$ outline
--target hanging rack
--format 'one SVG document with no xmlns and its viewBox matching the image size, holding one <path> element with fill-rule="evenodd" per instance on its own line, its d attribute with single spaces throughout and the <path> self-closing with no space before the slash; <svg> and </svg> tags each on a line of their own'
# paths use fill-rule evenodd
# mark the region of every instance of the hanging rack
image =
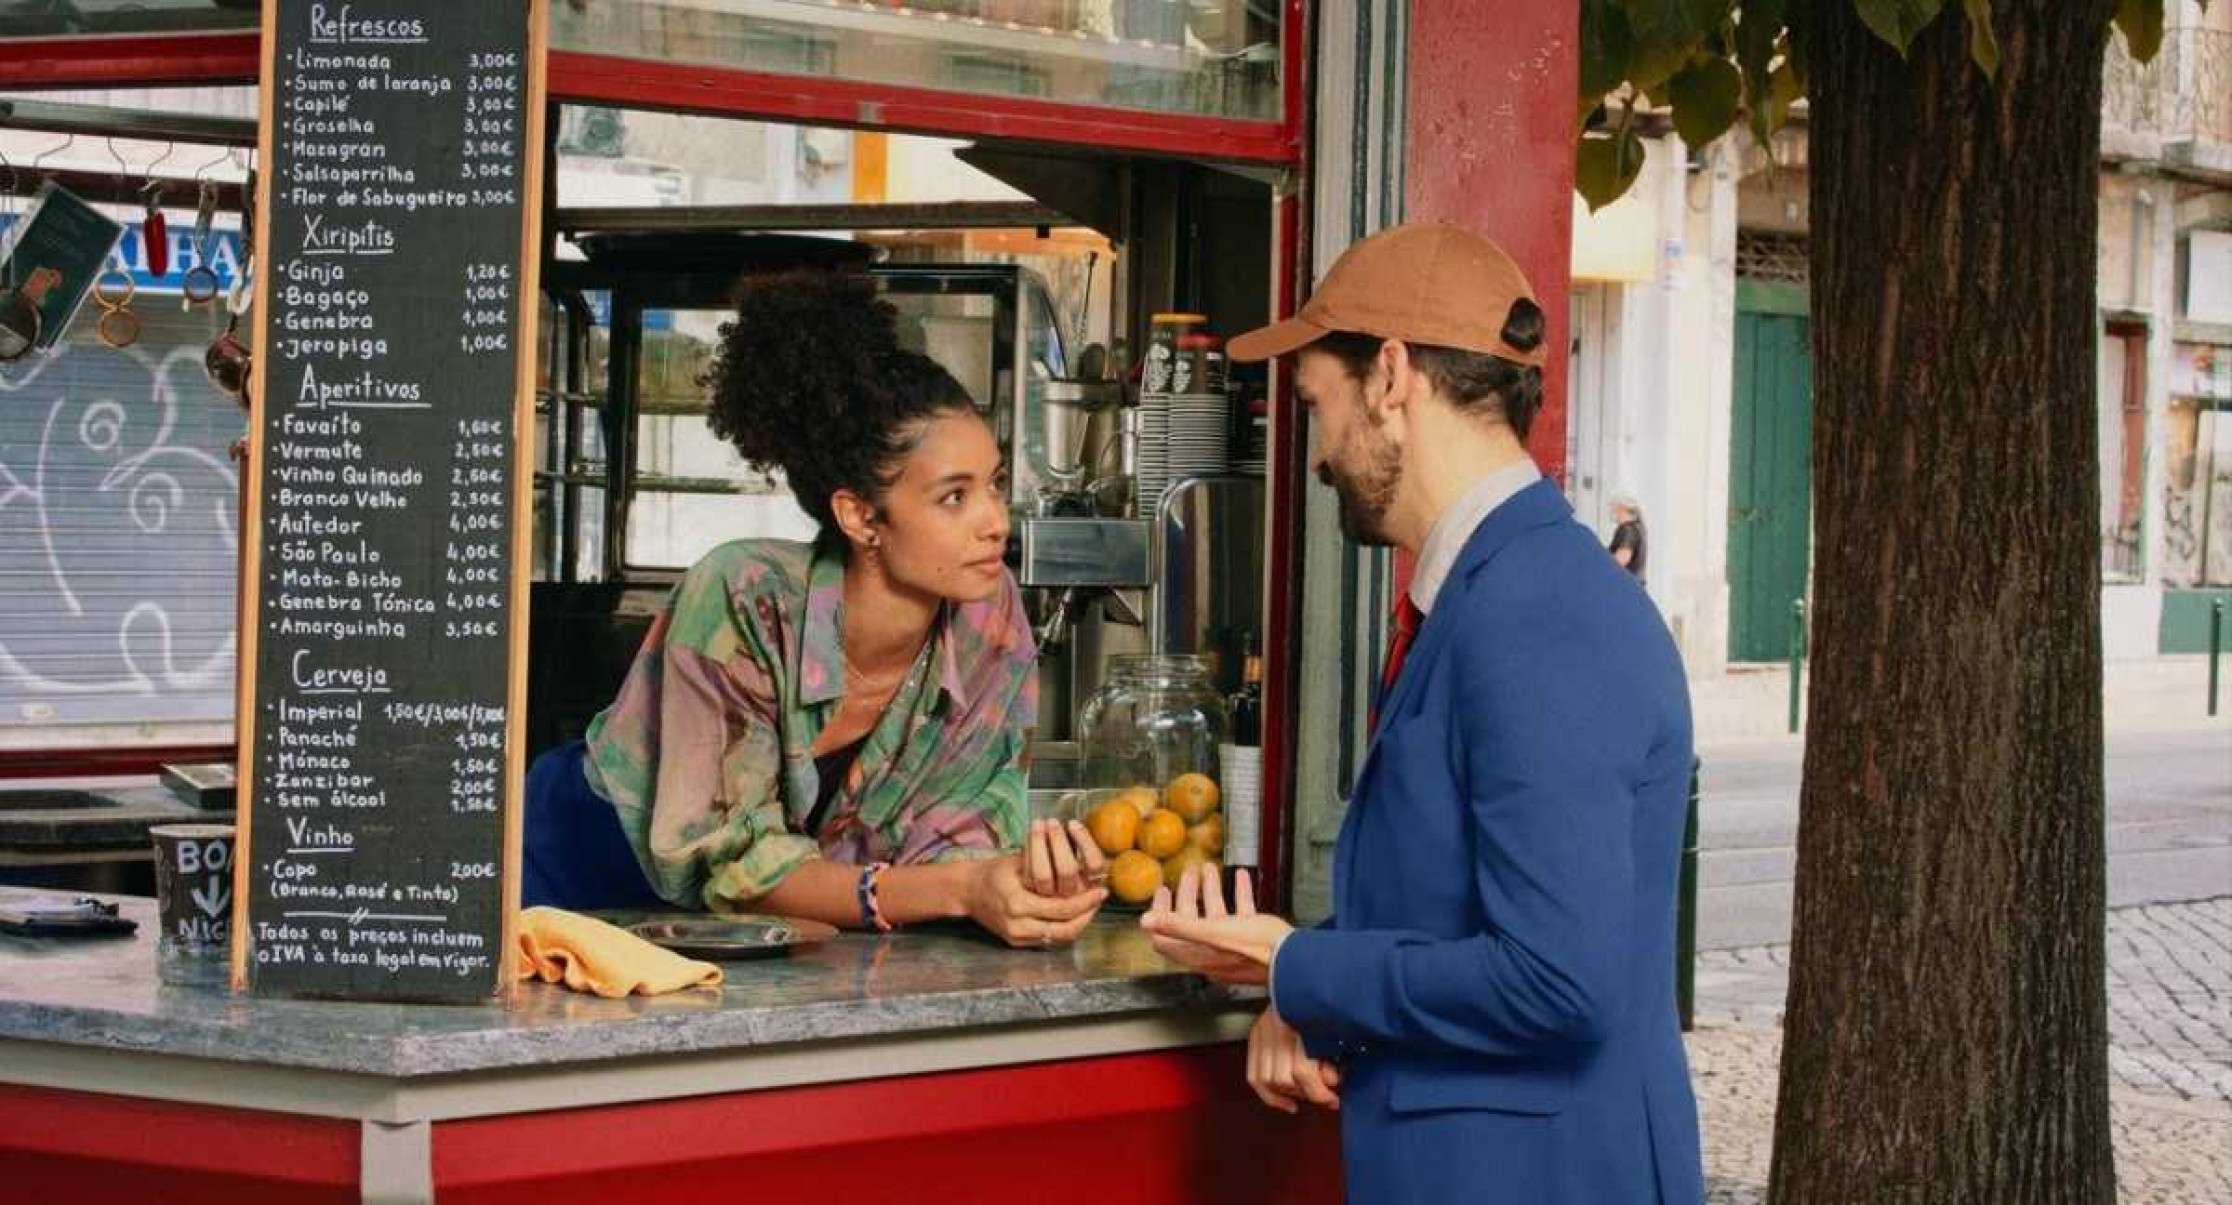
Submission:
<svg viewBox="0 0 2232 1205">
<path fill-rule="evenodd" d="M 242 147 L 255 145 L 259 133 L 253 119 L 218 117 L 37 100 L 0 99 L 0 127 L 94 136 L 112 136 L 162 142 Z"/>
</svg>

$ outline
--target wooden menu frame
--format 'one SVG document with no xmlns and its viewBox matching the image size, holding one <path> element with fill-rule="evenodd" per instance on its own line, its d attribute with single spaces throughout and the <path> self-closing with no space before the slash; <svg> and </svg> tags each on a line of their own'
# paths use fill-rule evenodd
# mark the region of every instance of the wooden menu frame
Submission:
<svg viewBox="0 0 2232 1205">
<path fill-rule="evenodd" d="M 501 759 L 500 938 L 495 963 L 497 994 L 506 995 L 519 973 L 518 923 L 524 802 L 528 613 L 532 571 L 536 360 L 544 204 L 548 69 L 548 0 L 514 0 L 527 10 L 527 33 L 518 116 L 522 141 L 516 205 L 520 216 L 514 342 L 508 591 L 502 610 L 508 661 Z M 247 393 L 250 418 L 244 473 L 237 653 L 236 733 L 240 794 L 233 885 L 230 981 L 234 991 L 249 990 L 249 975 L 254 795 L 261 788 L 257 776 L 257 686 L 266 476 L 264 436 L 269 376 L 263 361 L 273 347 L 273 197 L 279 182 L 273 172 L 281 5 L 309 0 L 264 0 L 259 62 L 257 220 L 253 250 L 257 371 L 251 373 Z"/>
</svg>

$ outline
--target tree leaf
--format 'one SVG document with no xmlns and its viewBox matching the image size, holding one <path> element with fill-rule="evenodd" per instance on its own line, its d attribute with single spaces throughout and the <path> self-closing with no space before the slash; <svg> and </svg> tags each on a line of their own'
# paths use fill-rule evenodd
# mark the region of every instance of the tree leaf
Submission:
<svg viewBox="0 0 2232 1205">
<path fill-rule="evenodd" d="M 1810 52 L 1807 25 L 1807 9 L 1802 5 L 1789 10 L 1786 17 L 1786 30 L 1780 49 L 1801 93 L 1805 91 L 1809 77 Z"/>
<path fill-rule="evenodd" d="M 1768 95 L 1768 121 L 1770 132 L 1783 126 L 1788 120 L 1791 107 L 1805 95 L 1801 79 L 1787 60 L 1775 69 L 1770 80 Z"/>
<path fill-rule="evenodd" d="M 1786 0 L 1749 0 L 1740 12 L 1735 41 L 1737 63 L 1742 79 L 1744 97 L 1750 111 L 1753 133 L 1763 145 L 1771 130 L 1767 125 L 1766 103 L 1771 73 L 1783 25 Z"/>
<path fill-rule="evenodd" d="M 1631 37 L 1631 48 L 1627 81 L 1640 92 L 1656 96 L 1656 90 L 1687 65 L 1730 6 L 1730 0 L 1622 0 Z"/>
<path fill-rule="evenodd" d="M 1667 90 L 1676 130 L 1690 147 L 1702 147 L 1717 138 L 1733 124 L 1739 113 L 1743 91 L 1743 82 L 1736 65 L 1725 59 L 1710 59 L 1688 68 L 1669 82 Z"/>
<path fill-rule="evenodd" d="M 1640 38 L 1681 39 L 1693 34 L 1703 35 L 1718 25 L 1733 7 L 1733 0 L 1621 0 L 1631 27 Z"/>
<path fill-rule="evenodd" d="M 1969 28 L 1969 46 L 1972 59 L 1988 79 L 1994 79 L 2000 62 L 2000 50 L 1992 25 L 1991 0 L 1963 0 Z"/>
<path fill-rule="evenodd" d="M 1918 33 L 1930 24 L 1943 7 L 1944 0 L 1853 0 L 1858 16 L 1868 27 L 1903 56 Z"/>
<path fill-rule="evenodd" d="M 1787 0 L 1748 0 L 1740 12 L 1735 43 L 1737 60 L 1746 77 L 1762 82 L 1766 79 L 1776 48 L 1777 39 L 1782 30 Z"/>
<path fill-rule="evenodd" d="M 1660 96 L 1667 81 L 1686 67 L 1702 43 L 1702 35 L 1683 43 L 1637 41 L 1632 49 L 1627 80 L 1638 92 L 1656 98 Z"/>
<path fill-rule="evenodd" d="M 2115 26 L 2123 33 L 2131 57 L 2138 62 L 2150 62 L 2158 52 L 2163 38 L 2164 22 L 2164 0 L 2120 0 L 2114 19 Z"/>
<path fill-rule="evenodd" d="M 1645 159 L 1644 148 L 1632 129 L 1623 129 L 1616 132 L 1592 134 L 1581 139 L 1576 154 L 1576 188 L 1593 213 L 1623 196 L 1639 175 Z"/>
<path fill-rule="evenodd" d="M 1616 90 L 1627 80 L 1633 43 L 1625 10 L 1617 0 L 1583 0 L 1580 17 L 1580 95 L 1584 115 L 1607 95 Z"/>
<path fill-rule="evenodd" d="M 1789 59 L 1777 64 L 1766 81 L 1748 94 L 1751 129 L 1758 144 L 1767 148 L 1774 132 L 1788 122 L 1791 106 L 1805 94 Z"/>
</svg>

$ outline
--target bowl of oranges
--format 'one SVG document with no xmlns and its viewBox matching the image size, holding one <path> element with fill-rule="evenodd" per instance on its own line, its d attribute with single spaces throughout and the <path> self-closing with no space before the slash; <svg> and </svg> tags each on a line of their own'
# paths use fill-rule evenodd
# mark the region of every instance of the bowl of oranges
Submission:
<svg viewBox="0 0 2232 1205">
<path fill-rule="evenodd" d="M 1221 809 L 1221 793 L 1216 781 L 1204 773 L 1182 773 L 1163 786 L 1142 785 L 1080 792 L 1073 803 L 1075 811 L 1108 861 L 1108 882 L 1113 907 L 1145 908 L 1159 886 L 1175 887 L 1187 867 L 1214 866 L 1222 861 L 1227 827 Z"/>
</svg>

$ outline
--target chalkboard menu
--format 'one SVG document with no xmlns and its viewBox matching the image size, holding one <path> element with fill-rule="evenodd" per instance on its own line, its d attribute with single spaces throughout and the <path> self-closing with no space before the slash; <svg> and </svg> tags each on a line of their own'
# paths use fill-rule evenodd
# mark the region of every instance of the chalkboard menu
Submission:
<svg viewBox="0 0 2232 1205">
<path fill-rule="evenodd" d="M 540 0 L 267 0 L 262 131 L 264 175 L 257 259 L 256 425 L 243 613 L 242 780 L 245 786 L 234 980 L 261 993 L 368 999 L 486 999 L 505 982 L 516 828 L 524 633 L 525 463 L 541 154 L 544 19 Z"/>
</svg>

